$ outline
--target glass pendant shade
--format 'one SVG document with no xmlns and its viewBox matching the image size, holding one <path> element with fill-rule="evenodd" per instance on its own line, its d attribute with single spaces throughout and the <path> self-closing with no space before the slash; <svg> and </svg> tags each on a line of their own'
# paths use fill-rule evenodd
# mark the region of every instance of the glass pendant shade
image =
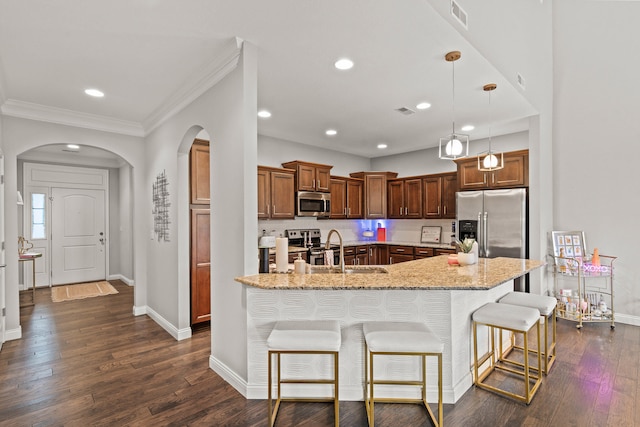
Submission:
<svg viewBox="0 0 640 427">
<path fill-rule="evenodd" d="M 489 129 L 489 150 L 481 152 L 477 156 L 478 171 L 489 172 L 505 168 L 504 167 L 504 162 L 503 153 L 497 153 L 491 150 L 491 144 L 492 140 L 491 137 L 491 126 Z M 489 107 L 491 103 L 491 92 L 497 88 L 496 84 L 490 83 L 492 84 L 486 84 L 483 88 L 484 91 L 489 93 Z"/>
<path fill-rule="evenodd" d="M 455 160 L 455 159 L 468 156 L 468 148 L 469 136 L 462 134 L 450 134 L 450 135 L 440 138 L 439 147 L 439 159 L 446 159 Z"/>
<path fill-rule="evenodd" d="M 444 137 L 441 137 L 439 141 L 439 159 L 453 160 L 468 156 L 469 135 L 455 133 L 455 119 L 452 117 L 452 133 Z M 452 115 L 455 116 L 455 75 L 454 62 L 458 60 L 461 55 L 459 51 L 453 51 L 446 54 L 445 56 L 445 60 L 452 63 Z"/>
</svg>

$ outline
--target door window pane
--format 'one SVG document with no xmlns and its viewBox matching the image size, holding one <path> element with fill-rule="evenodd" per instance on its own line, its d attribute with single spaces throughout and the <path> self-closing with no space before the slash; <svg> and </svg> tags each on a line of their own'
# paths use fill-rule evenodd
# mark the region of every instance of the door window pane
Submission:
<svg viewBox="0 0 640 427">
<path fill-rule="evenodd" d="M 46 239 L 45 216 L 45 197 L 46 195 L 42 193 L 32 193 L 31 196 L 31 239 Z"/>
</svg>

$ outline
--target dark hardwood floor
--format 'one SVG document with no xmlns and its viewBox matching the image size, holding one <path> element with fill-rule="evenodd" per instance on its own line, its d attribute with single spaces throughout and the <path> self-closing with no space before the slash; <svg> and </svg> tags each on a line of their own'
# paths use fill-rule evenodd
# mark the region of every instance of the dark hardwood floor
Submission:
<svg viewBox="0 0 640 427">
<path fill-rule="evenodd" d="M 267 426 L 266 400 L 247 400 L 208 368 L 210 335 L 207 327 L 195 331 L 192 339 L 177 342 L 147 316 L 132 316 L 133 289 L 118 281 L 111 282 L 121 292 L 116 295 L 52 304 L 49 289 L 37 289 L 36 306 L 21 309 L 23 339 L 5 343 L 0 354 L 0 426 Z M 614 331 L 604 324 L 591 324 L 578 331 L 574 323 L 558 321 L 558 359 L 530 406 L 526 406 L 482 390 L 471 389 L 454 405 L 445 405 L 444 426 L 640 426 L 640 381 L 638 377 L 640 365 L 640 327 L 618 324 Z M 276 426 L 310 426 L 333 425 L 333 412 L 330 404 L 312 403 L 283 403 Z M 428 426 L 424 410 L 417 405 L 376 404 L 376 426 Z M 341 402 L 340 421 L 346 427 L 367 426 L 363 402 Z"/>
</svg>

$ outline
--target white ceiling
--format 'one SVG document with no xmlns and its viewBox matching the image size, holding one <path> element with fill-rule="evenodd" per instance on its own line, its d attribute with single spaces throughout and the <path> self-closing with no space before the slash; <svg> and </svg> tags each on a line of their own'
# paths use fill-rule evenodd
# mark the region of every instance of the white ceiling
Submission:
<svg viewBox="0 0 640 427">
<path fill-rule="evenodd" d="M 455 115 L 457 132 L 463 124 L 473 124 L 472 140 L 492 135 L 527 130 L 527 117 L 536 113 L 515 88 L 466 42 L 456 29 L 433 10 L 427 0 L 325 0 L 321 1 L 303 0 L 191 0 L 187 1 L 139 0 L 115 0 L 96 2 L 81 0 L 0 0 L 0 101 L 3 114 L 76 124 L 143 137 L 228 62 L 237 48 L 236 37 L 258 47 L 258 107 L 272 111 L 271 119 L 258 119 L 258 132 L 264 135 L 369 157 L 406 152 L 436 146 L 439 137 L 452 132 L 452 65 L 443 59 L 447 51 L 460 50 L 463 57 L 455 63 Z M 393 110 L 402 107 L 413 108 L 419 101 L 430 101 L 432 108 L 407 116 Z M 350 57 L 356 64 L 351 71 L 337 71 L 332 64 L 340 57 Z M 103 99 L 90 98 L 82 92 L 91 86 L 106 92 Z M 492 82 L 498 85 L 491 98 L 491 109 L 482 85 Z M 323 135 L 328 127 L 339 131 L 335 138 Z M 375 147 L 381 141 L 389 145 L 384 152 Z"/>
</svg>

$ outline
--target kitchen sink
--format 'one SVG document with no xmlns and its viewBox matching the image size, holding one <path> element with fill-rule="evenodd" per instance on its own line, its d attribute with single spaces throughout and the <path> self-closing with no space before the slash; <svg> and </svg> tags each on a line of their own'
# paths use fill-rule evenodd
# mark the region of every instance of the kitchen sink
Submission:
<svg viewBox="0 0 640 427">
<path fill-rule="evenodd" d="M 378 266 L 348 266 L 350 267 L 345 267 L 344 274 L 385 274 L 389 272 L 386 268 Z M 326 266 L 311 266 L 309 270 L 309 274 L 342 274 L 340 268 L 333 266 L 332 267 Z"/>
</svg>

